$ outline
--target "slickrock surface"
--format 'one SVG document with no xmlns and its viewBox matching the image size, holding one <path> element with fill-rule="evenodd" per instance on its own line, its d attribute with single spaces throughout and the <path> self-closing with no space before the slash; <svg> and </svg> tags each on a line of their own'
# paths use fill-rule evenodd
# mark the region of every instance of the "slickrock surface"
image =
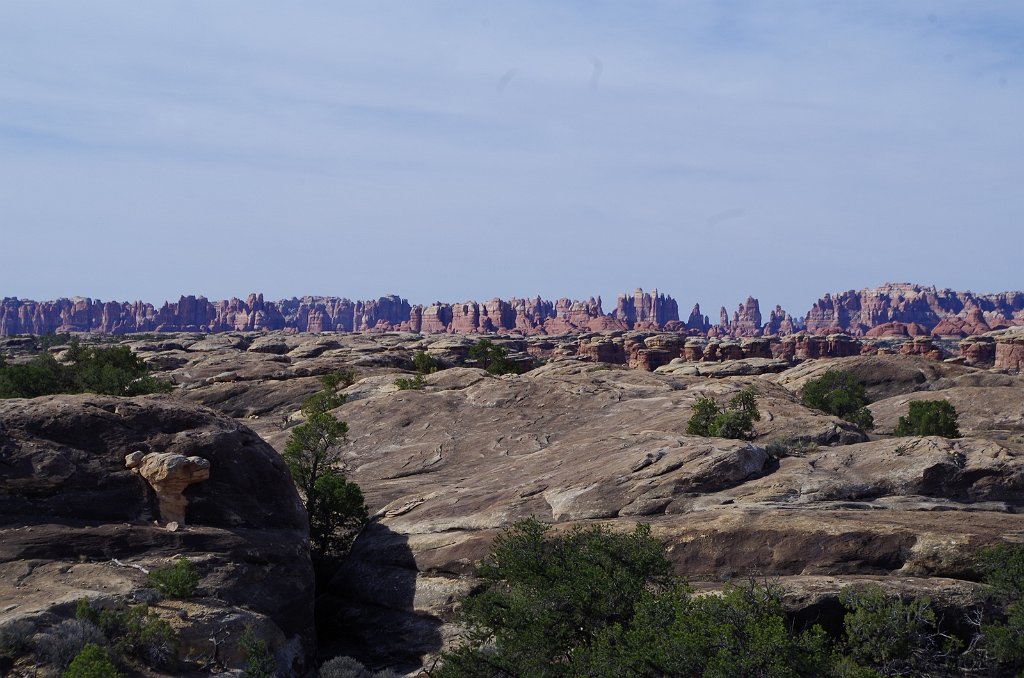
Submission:
<svg viewBox="0 0 1024 678">
<path fill-rule="evenodd" d="M 176 556 L 191 558 L 202 575 L 199 598 L 156 603 L 154 610 L 182 629 L 182 653 L 199 664 L 212 655 L 211 635 L 233 638 L 219 650 L 239 667 L 242 656 L 234 647 L 246 623 L 287 650 L 285 656 L 297 672 L 307 665 L 316 646 L 312 621 L 313 575 L 308 556 L 306 515 L 280 456 L 254 433 L 229 418 L 173 397 L 119 398 L 85 395 L 0 400 L 0 595 L 0 624 L 25 618 L 42 627 L 74 614 L 75 601 L 84 597 L 104 603 L 146 600 L 144 574 L 134 566 L 148 568 L 169 565 Z M 149 457 L 151 464 L 166 456 L 209 460 L 208 478 L 185 488 L 187 525 L 171 532 L 158 525 L 158 496 L 144 479 L 124 466 L 127 453 L 159 453 Z M 184 609 L 188 624 L 177 613 Z"/>
<path fill-rule="evenodd" d="M 1024 379 L 1011 368 L 985 369 L 900 350 L 919 343 L 908 337 L 813 336 L 706 338 L 659 331 L 617 330 L 549 336 L 490 336 L 530 372 L 497 378 L 465 362 L 476 335 L 401 332 L 328 334 L 263 333 L 175 334 L 124 338 L 128 344 L 177 386 L 170 396 L 127 400 L 81 396 L 0 403 L 2 454 L 20 454 L 21 475 L 4 481 L 0 513 L 31 517 L 28 528 L 4 528 L 0 548 L 10 580 L 45 591 L 39 609 L 75 600 L 92 580 L 102 581 L 108 595 L 129 595 L 140 586 L 140 573 L 108 564 L 112 556 L 148 565 L 182 551 L 209 563 L 202 585 L 236 606 L 257 596 L 271 602 L 255 609 L 286 637 L 303 636 L 290 616 L 309 601 L 294 544 L 299 516 L 290 482 L 269 447 L 243 427 L 195 405 L 204 405 L 239 420 L 280 451 L 300 416 L 300 402 L 321 387 L 316 376 L 343 367 L 357 371 L 345 404 L 334 412 L 351 427 L 343 452 L 345 471 L 361 485 L 375 519 L 356 542 L 352 557 L 325 593 L 354 629 L 340 648 L 375 667 L 426 665 L 456 633 L 457 599 L 472 587 L 474 568 L 496 534 L 518 518 L 533 515 L 562 530 L 575 523 L 604 523 L 625 531 L 644 520 L 668 545 L 674 567 L 706 589 L 753 572 L 777 578 L 791 590 L 787 599 L 802 618 L 834 623 L 842 584 L 876 579 L 893 591 L 928 594 L 953 610 L 976 588 L 972 559 L 977 547 L 1004 539 L 1024 541 Z M 124 456 L 136 450 L 200 456 L 210 461 L 210 479 L 187 487 L 187 530 L 171 533 L 151 526 L 157 504 L 142 480 L 124 467 Z M 829 369 L 848 369 L 865 382 L 878 429 L 870 435 L 839 419 L 809 410 L 800 403 L 800 388 Z M 685 434 L 691 406 L 702 395 L 724 402 L 745 387 L 755 387 L 762 416 L 752 442 L 700 438 Z M 895 438 L 889 435 L 911 399 L 947 398 L 957 407 L 965 439 Z M 449 368 L 427 376 L 423 390 L 399 390 L 394 381 L 412 371 L 414 354 L 423 350 Z M 25 360 L 28 343 L 15 337 L 0 342 L 12 361 Z M 982 344 L 996 346 L 1017 346 L 1013 331 L 986 335 Z M 21 489 L 33 476 L 52 478 L 53 487 L 33 493 Z M 958 340 L 927 337 L 932 349 L 956 350 Z M 787 440 L 793 453 L 774 459 L 767 446 Z M 0 599 L 25 597 L 23 588 L 0 588 Z M 261 460 L 256 468 L 240 461 L 244 452 Z M 239 556 L 256 552 L 256 564 Z"/>
<path fill-rule="evenodd" d="M 596 521 L 626 530 L 641 519 L 667 542 L 676 571 L 709 584 L 754 572 L 783 579 L 800 614 L 834 614 L 839 586 L 868 576 L 883 577 L 893 591 L 927 590 L 950 606 L 972 588 L 972 555 L 979 546 L 1002 539 L 1024 539 L 1024 518 L 1020 515 L 1024 486 L 1024 440 L 1004 420 L 1014 421 L 1024 397 L 1024 383 L 1017 378 L 909 357 L 851 357 L 844 362 L 861 370 L 890 374 L 873 384 L 874 391 L 906 393 L 924 387 L 942 390 L 913 392 L 911 397 L 955 397 L 970 437 L 954 441 L 938 438 L 868 438 L 848 424 L 803 408 L 794 392 L 771 379 L 793 386 L 787 374 L 709 379 L 558 361 L 523 375 L 498 378 L 475 369 L 451 369 L 429 376 L 423 391 L 395 391 L 381 378 L 351 387 L 355 398 L 335 412 L 353 431 L 344 459 L 349 473 L 363 487 L 377 521 L 357 544 L 352 561 L 336 580 L 352 618 L 371 625 L 420 630 L 429 637 L 451 638 L 455 601 L 471 585 L 468 576 L 496 533 L 516 519 L 532 515 L 557 526 Z M 753 443 L 687 436 L 685 430 L 692 402 L 703 394 L 724 401 L 746 385 L 757 388 L 762 416 Z M 368 636 L 352 639 L 361 655 L 382 662 L 395 659 L 397 639 Z M 777 460 L 767 456 L 768 441 L 795 438 L 821 442 L 820 448 Z M 393 607 L 370 604 L 376 592 L 395 589 L 393 581 L 404 581 L 407 594 Z M 905 394 L 872 405 L 885 427 L 882 411 Z M 981 399 L 995 381 L 1005 384 L 992 399 Z M 408 648 L 429 656 L 434 649 L 429 643 Z M 285 431 L 269 436 L 276 447 L 284 443 Z M 982 431 L 986 421 L 1002 428 Z"/>
</svg>

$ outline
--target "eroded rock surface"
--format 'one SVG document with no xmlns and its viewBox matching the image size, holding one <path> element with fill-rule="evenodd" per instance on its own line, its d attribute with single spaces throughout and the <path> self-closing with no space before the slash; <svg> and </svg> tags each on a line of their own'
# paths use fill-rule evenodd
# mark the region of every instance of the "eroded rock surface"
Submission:
<svg viewBox="0 0 1024 678">
<path fill-rule="evenodd" d="M 187 501 L 182 493 L 188 486 L 208 479 L 210 474 L 209 460 L 196 456 L 185 457 L 184 455 L 166 452 L 145 454 L 138 451 L 126 456 L 125 463 L 126 467 L 143 477 L 156 493 L 162 522 L 169 524 L 184 525 Z"/>
<path fill-rule="evenodd" d="M 402 332 L 321 335 L 232 333 L 205 337 L 183 334 L 125 340 L 177 385 L 171 396 L 148 399 L 58 398 L 0 404 L 0 420 L 22 407 L 17 435 L 3 434 L 20 459 L 0 498 L 0 511 L 33 516 L 32 531 L 17 531 L 6 567 L 20 568 L 41 553 L 44 561 L 77 566 L 78 552 L 94 553 L 82 578 L 109 566 L 111 591 L 133 591 L 135 572 L 104 564 L 112 553 L 131 553 L 136 562 L 160 561 L 180 551 L 207 557 L 223 580 L 204 578 L 204 586 L 232 588 L 234 567 L 255 574 L 258 566 L 237 564 L 244 549 L 271 563 L 295 563 L 276 536 L 281 515 L 297 515 L 293 508 L 264 506 L 269 488 L 282 486 L 281 475 L 258 476 L 224 449 L 251 449 L 278 460 L 253 433 L 190 403 L 203 404 L 242 421 L 281 451 L 303 400 L 321 387 L 317 376 L 344 367 L 356 372 L 346 403 L 334 412 L 351 427 L 342 465 L 361 486 L 374 516 L 329 594 L 355 630 L 341 641 L 342 649 L 376 666 L 411 668 L 431 659 L 454 634 L 458 600 L 472 586 L 475 567 L 496 534 L 519 518 L 534 515 L 562 530 L 575 523 L 603 523 L 625 531 L 643 520 L 668 544 L 675 569 L 708 588 L 753 572 L 783 579 L 802 614 L 833 607 L 842 584 L 878 578 L 893 590 L 922 591 L 933 585 L 953 605 L 973 588 L 971 558 L 979 546 L 1023 534 L 1024 379 L 1006 371 L 899 354 L 909 337 L 856 338 L 847 334 L 705 339 L 667 332 L 617 329 L 557 336 L 493 336 L 521 364 L 538 366 L 524 374 L 496 377 L 466 362 L 477 336 Z M 211 462 L 209 480 L 185 488 L 187 529 L 172 534 L 150 527 L 158 517 L 156 493 L 124 467 L 123 456 L 133 450 L 203 457 Z M 804 384 L 832 369 L 848 369 L 865 382 L 878 428 L 869 435 L 849 423 L 807 409 L 799 400 Z M 761 416 L 751 442 L 701 438 L 685 434 L 692 404 L 705 395 L 723 403 L 747 386 L 756 389 Z M 912 399 L 948 398 L 960 411 L 964 440 L 892 438 L 889 434 Z M 419 350 L 449 368 L 427 376 L 423 390 L 399 390 L 395 378 L 409 377 Z M 275 597 L 272 610 L 304 599 L 291 588 L 243 580 L 238 589 Z M 75 523 L 73 545 L 60 552 L 59 538 L 72 516 L 95 527 Z M 641 299 L 640 310 L 648 319 L 665 307 Z M 61 579 L 69 601 L 81 585 L 74 577 Z M 492 302 L 485 317 L 500 318 L 509 310 Z M 41 582 L 54 573 L 44 567 L 24 581 Z M 958 340 L 927 339 L 947 352 Z M 581 318 L 589 306 L 563 308 Z M 99 487 L 111 501 L 97 505 Z M 480 313 L 467 308 L 459 323 Z"/>
<path fill-rule="evenodd" d="M 288 665 L 297 672 L 308 666 L 316 646 L 312 619 L 313 577 L 308 551 L 306 515 L 280 456 L 252 431 L 224 416 L 172 397 L 122 399 L 82 394 L 0 402 L 0 624 L 23 618 L 44 626 L 73 615 L 75 601 L 85 596 L 102 604 L 137 602 L 147 584 L 140 569 L 169 565 L 175 557 L 188 556 L 201 572 L 200 597 L 182 603 L 162 602 L 157 611 L 185 631 L 196 662 L 213 649 L 208 640 L 210 629 L 238 638 L 246 618 L 281 649 Z M 188 526 L 172 532 L 154 524 L 176 491 Z M 182 624 L 177 612 L 183 605 L 191 617 L 207 619 L 202 628 Z M 125 450 L 139 450 L 143 458 L 130 458 L 142 475 L 125 467 Z"/>
<path fill-rule="evenodd" d="M 558 361 L 523 375 L 497 378 L 478 370 L 452 369 L 429 376 L 423 391 L 366 390 L 335 412 L 352 427 L 344 463 L 376 514 L 374 527 L 358 542 L 351 562 L 336 583 L 354 596 L 348 600 L 355 619 L 429 629 L 449 640 L 455 632 L 453 610 L 471 583 L 472 571 L 496 534 L 519 518 L 534 516 L 561 529 L 578 522 L 599 522 L 624 530 L 643 520 L 667 543 L 676 572 L 709 584 L 755 572 L 793 584 L 795 605 L 835 604 L 838 587 L 867 576 L 888 578 L 896 591 L 908 577 L 952 591 L 970 590 L 973 554 L 980 546 L 1022 533 L 1024 441 L 984 437 L 978 427 L 967 440 L 868 438 L 853 426 L 802 407 L 796 389 L 814 372 L 711 379 Z M 866 356 L 845 359 L 849 367 L 882 375 L 870 386 L 875 394 L 902 393 L 892 398 L 955 396 L 960 389 L 989 390 L 991 380 L 1015 378 L 916 357 Z M 685 431 L 692 403 L 704 394 L 723 402 L 748 385 L 757 389 L 762 416 L 752 443 L 688 436 Z M 365 599 L 381 569 L 415 582 L 403 606 L 373 608 Z M 775 459 L 766 454 L 768 441 L 804 439 L 793 455 Z M 1024 384 L 1013 380 L 980 411 L 997 400 L 1023 402 Z M 369 658 L 388 655 L 367 640 L 362 649 Z M 974 421 L 964 396 L 965 424 Z M 813 581 L 814 598 L 803 596 Z M 269 437 L 280 446 L 283 433 Z"/>
</svg>

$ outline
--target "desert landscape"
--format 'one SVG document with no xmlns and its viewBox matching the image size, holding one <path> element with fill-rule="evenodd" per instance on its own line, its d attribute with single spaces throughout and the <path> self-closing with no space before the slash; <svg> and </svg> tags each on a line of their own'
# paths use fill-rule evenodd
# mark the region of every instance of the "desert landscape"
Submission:
<svg viewBox="0 0 1024 678">
<path fill-rule="evenodd" d="M 1024 668 L 1024 253 L 1023 2 L 752 1 L 270 2 L 266 0 L 0 1 L 0 678 L 1021 678 Z"/>
<path fill-rule="evenodd" d="M 1024 543 L 1024 378 L 1020 374 L 1024 329 L 1018 294 L 979 296 L 897 287 L 918 296 L 891 298 L 891 286 L 840 297 L 846 300 L 778 335 L 774 326 L 736 321 L 706 329 L 649 321 L 660 297 L 639 294 L 626 319 L 598 315 L 598 323 L 624 322 L 628 327 L 581 332 L 570 305 L 536 327 L 571 327 L 572 332 L 474 332 L 452 323 L 437 332 L 399 330 L 386 318 L 360 331 L 234 330 L 214 322 L 203 330 L 114 334 L 107 323 L 83 332 L 78 314 L 51 315 L 61 303 L 35 304 L 35 317 L 60 317 L 57 336 L 10 335 L 0 340 L 6 365 L 28 364 L 44 353 L 67 362 L 70 341 L 101 349 L 126 348 L 168 385 L 166 394 L 128 397 L 84 393 L 0 400 L 0 448 L 5 471 L 0 482 L 0 627 L 40 638 L 62 633 L 82 599 L 106 607 L 144 602 L 176 632 L 178 662 L 148 669 L 177 675 L 245 667 L 242 631 L 255 633 L 291 674 L 311 672 L 326 656 L 351 656 L 367 667 L 412 675 L 431 670 L 464 633 L 459 611 L 497 534 L 530 516 L 560 531 L 583 524 L 627 533 L 640 521 L 663 543 L 673 571 L 699 592 L 714 593 L 725 583 L 759 576 L 782 587 L 787 616 L 795 623 L 842 631 L 841 589 L 875 581 L 890 595 L 927 597 L 953 628 L 979 606 L 985 590 L 975 556 L 983 546 Z M 310 558 L 306 511 L 281 456 L 295 427 L 306 421 L 302 403 L 322 389 L 322 375 L 348 373 L 329 414 L 349 426 L 337 448 L 338 470 L 361 487 L 370 518 L 343 559 L 317 584 Z M 840 370 L 862 383 L 874 427 L 869 429 L 808 406 L 800 397 L 809 383 Z M 760 418 L 743 439 L 691 434 L 687 427 L 700 398 L 722 403 L 752 388 Z M 942 399 L 956 407 L 961 437 L 893 435 L 911 402 Z M 200 574 L 195 594 L 180 600 L 156 595 L 146 573 L 185 557 Z M 504 354 L 507 374 L 486 370 L 472 350 L 484 339 Z M 24 675 L 44 654 L 26 652 L 3 659 L 11 675 Z M 329 604 L 332 622 L 316 629 L 314 609 Z M 23 329 L 10 319 L 21 305 L 6 300 L 5 328 Z M 935 300 L 972 300 L 940 315 Z"/>
</svg>

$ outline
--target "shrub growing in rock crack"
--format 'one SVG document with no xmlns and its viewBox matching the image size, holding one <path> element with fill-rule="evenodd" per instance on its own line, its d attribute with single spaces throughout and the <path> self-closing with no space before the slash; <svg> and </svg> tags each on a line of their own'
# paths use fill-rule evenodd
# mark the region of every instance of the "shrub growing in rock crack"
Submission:
<svg viewBox="0 0 1024 678">
<path fill-rule="evenodd" d="M 294 428 L 286 444 L 283 456 L 293 479 L 303 496 L 309 517 L 310 541 L 314 555 L 318 560 L 343 554 L 368 520 L 368 514 L 359 485 L 349 481 L 339 469 L 341 453 L 337 446 L 347 438 L 348 426 L 331 414 L 330 410 L 341 406 L 346 398 L 335 391 L 339 382 L 329 377 L 321 379 L 323 388 L 304 402 L 302 408 L 307 420 Z"/>
</svg>

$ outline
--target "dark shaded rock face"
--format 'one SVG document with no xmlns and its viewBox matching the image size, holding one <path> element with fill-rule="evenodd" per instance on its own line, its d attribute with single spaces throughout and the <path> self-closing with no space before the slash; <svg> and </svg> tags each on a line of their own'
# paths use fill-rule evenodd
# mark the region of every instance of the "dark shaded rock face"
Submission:
<svg viewBox="0 0 1024 678">
<path fill-rule="evenodd" d="M 183 555 L 199 563 L 203 588 L 225 619 L 242 607 L 262 616 L 271 636 L 281 639 L 294 671 L 305 668 L 316 649 L 313 622 L 314 579 L 308 551 L 307 518 L 282 458 L 247 427 L 213 411 L 168 397 L 123 399 L 89 394 L 0 401 L 0 571 L 21 566 L 42 573 L 50 564 L 67 563 L 60 572 L 104 561 L 117 574 L 114 580 L 94 575 L 72 586 L 59 581 L 33 580 L 31 596 L 16 583 L 0 584 L 0 596 L 7 614 L 45 616 L 74 598 L 102 596 L 119 591 L 128 593 L 145 585 L 123 573 L 141 574 L 109 565 L 117 561 L 158 565 L 172 556 Z M 154 524 L 158 516 L 155 493 L 143 478 L 125 468 L 125 455 L 136 451 L 173 453 L 202 457 L 210 462 L 210 478 L 185 489 L 187 527 L 174 532 Z"/>
</svg>

